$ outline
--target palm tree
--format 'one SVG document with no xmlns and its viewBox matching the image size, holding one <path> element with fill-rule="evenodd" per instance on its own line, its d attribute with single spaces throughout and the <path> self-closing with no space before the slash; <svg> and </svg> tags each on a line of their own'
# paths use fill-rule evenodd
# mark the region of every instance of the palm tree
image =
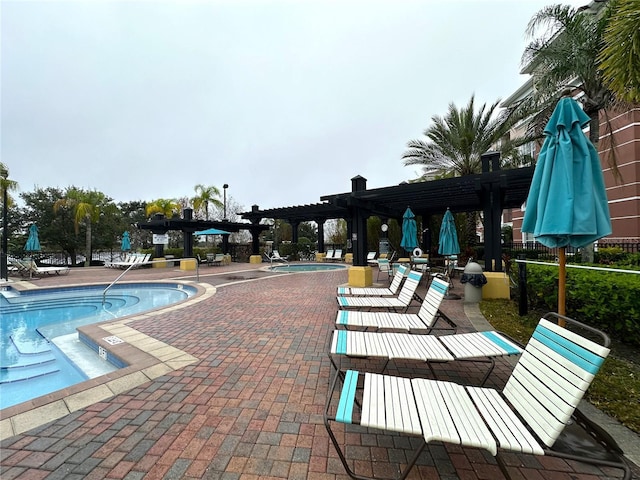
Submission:
<svg viewBox="0 0 640 480">
<path fill-rule="evenodd" d="M 151 217 L 153 215 L 158 213 L 163 215 L 168 218 L 172 217 L 180 212 L 180 206 L 176 200 L 172 199 L 164 199 L 160 198 L 162 199 L 157 199 L 147 204 L 145 209 L 147 217 Z"/>
<path fill-rule="evenodd" d="M 497 110 L 500 100 L 487 107 L 484 103 L 476 113 L 474 95 L 465 108 L 458 109 L 452 102 L 445 117 L 432 116 L 433 124 L 424 131 L 427 140 L 412 140 L 407 143 L 408 149 L 402 156 L 405 165 L 420 165 L 429 176 L 443 178 L 480 173 L 482 168 L 481 156 L 488 151 L 498 149 L 502 152 L 501 159 L 504 164 L 512 163 L 518 154 L 516 147 L 531 140 L 527 137 L 522 137 L 512 141 L 508 139 L 508 132 L 520 118 L 515 110 L 506 110 L 498 114 Z M 469 246 L 475 244 L 476 232 L 476 212 L 467 216 L 467 238 Z"/>
<path fill-rule="evenodd" d="M 77 188 L 72 187 L 67 190 L 65 197 L 56 201 L 53 206 L 54 212 L 56 215 L 60 208 L 68 208 L 73 210 L 74 214 L 74 223 L 76 236 L 78 235 L 80 225 L 84 224 L 86 228 L 86 237 L 85 267 L 90 266 L 91 257 L 92 231 L 92 223 L 99 221 L 101 210 L 108 199 L 104 194 L 95 190 L 87 192 Z"/>
<path fill-rule="evenodd" d="M 548 111 L 554 107 L 561 92 L 568 87 L 581 91 L 584 95 L 579 99 L 585 112 L 590 118 L 590 140 L 597 147 L 600 136 L 599 112 L 612 105 L 613 95 L 604 83 L 597 57 L 604 45 L 604 32 L 609 19 L 609 10 L 598 14 L 582 8 L 575 9 L 566 5 L 552 5 L 544 8 L 535 14 L 529 22 L 526 32 L 531 40 L 523 55 L 522 63 L 532 70 L 535 91 L 534 99 L 539 111 Z"/>
<path fill-rule="evenodd" d="M 611 16 L 604 34 L 604 46 L 597 59 L 600 64 L 604 81 L 607 86 L 620 100 L 632 103 L 640 103 L 640 11 L 637 0 L 615 0 L 610 3 Z"/>
<path fill-rule="evenodd" d="M 18 186 L 17 182 L 9 179 L 9 169 L 4 163 L 0 162 L 0 192 L 2 192 L 2 196 L 0 196 L 0 202 L 3 202 L 4 192 L 7 191 L 7 206 L 11 206 L 13 203 L 13 199 L 8 193 L 8 192 L 17 190 Z"/>
<path fill-rule="evenodd" d="M 498 114 L 497 110 L 500 100 L 488 107 L 484 103 L 476 113 L 475 109 L 475 99 L 473 95 L 466 107 L 458 109 L 454 103 L 450 104 L 447 114 L 443 117 L 437 115 L 432 117 L 433 124 L 424 131 L 427 140 L 414 139 L 407 142 L 408 149 L 402 156 L 405 165 L 419 165 L 426 171 L 438 177 L 462 176 L 481 172 L 481 155 L 493 149 L 499 148 L 502 154 L 502 161 L 507 162 L 516 155 L 516 146 L 526 143 L 529 139 L 521 138 L 511 142 L 505 137 L 518 119 L 511 110 Z"/>
<path fill-rule="evenodd" d="M 216 197 L 220 197 L 220 192 L 218 188 L 214 186 L 206 186 L 199 184 L 194 187 L 196 195 L 192 200 L 194 208 L 197 211 L 203 209 L 205 216 L 205 220 L 209 220 L 209 205 L 212 204 L 217 207 L 223 207 L 223 203 Z"/>
</svg>

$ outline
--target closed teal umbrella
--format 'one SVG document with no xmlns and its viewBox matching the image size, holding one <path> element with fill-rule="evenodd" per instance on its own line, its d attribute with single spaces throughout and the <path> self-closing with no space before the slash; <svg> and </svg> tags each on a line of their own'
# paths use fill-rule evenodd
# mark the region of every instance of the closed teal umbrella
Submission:
<svg viewBox="0 0 640 480">
<path fill-rule="evenodd" d="M 121 249 L 123 252 L 127 252 L 131 250 L 130 237 L 129 231 L 125 231 L 123 234 L 121 242 Z"/>
<path fill-rule="evenodd" d="M 400 245 L 408 252 L 412 252 L 418 246 L 417 231 L 417 226 L 415 216 L 408 206 L 403 216 L 402 231 L 402 237 Z"/>
<path fill-rule="evenodd" d="M 41 250 L 41 248 L 38 236 L 38 229 L 36 224 L 31 224 L 29 231 L 29 236 L 24 248 L 26 252 L 36 252 Z"/>
<path fill-rule="evenodd" d="M 545 139 L 539 155 L 526 204 L 522 232 L 532 232 L 537 241 L 551 248 L 559 247 L 559 274 L 558 313 L 565 314 L 565 246 L 582 247 L 610 234 L 612 229 L 601 164 L 596 150 L 582 130 L 591 120 L 574 99 L 566 97 L 559 101 L 544 131 Z"/>
<path fill-rule="evenodd" d="M 438 253 L 447 256 L 456 255 L 460 253 L 460 249 L 455 222 L 453 215 L 448 208 L 443 217 L 442 223 L 439 235 L 439 242 Z"/>
</svg>

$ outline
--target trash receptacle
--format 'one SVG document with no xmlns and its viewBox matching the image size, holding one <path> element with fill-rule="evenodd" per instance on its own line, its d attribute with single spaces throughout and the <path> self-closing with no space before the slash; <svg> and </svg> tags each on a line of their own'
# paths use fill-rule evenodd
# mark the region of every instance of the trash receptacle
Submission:
<svg viewBox="0 0 640 480">
<path fill-rule="evenodd" d="M 464 299 L 465 303 L 479 303 L 482 298 L 482 286 L 487 283 L 487 279 L 483 273 L 482 268 L 479 264 L 470 260 L 465 267 L 460 281 L 464 286 Z"/>
</svg>

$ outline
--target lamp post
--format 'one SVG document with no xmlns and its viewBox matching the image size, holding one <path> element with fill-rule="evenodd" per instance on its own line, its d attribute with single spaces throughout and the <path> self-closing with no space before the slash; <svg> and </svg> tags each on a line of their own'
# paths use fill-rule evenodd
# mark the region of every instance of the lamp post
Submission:
<svg viewBox="0 0 640 480">
<path fill-rule="evenodd" d="M 223 213 L 224 211 L 223 221 L 227 221 L 226 199 L 226 191 L 229 186 L 229 185 L 225 183 L 223 186 Z"/>
<path fill-rule="evenodd" d="M 8 246 L 8 187 L 7 180 L 9 171 L 0 163 L 0 179 L 3 196 L 3 226 L 2 247 L 2 251 L 0 255 L 0 279 L 4 278 L 8 282 L 7 254 Z"/>
</svg>

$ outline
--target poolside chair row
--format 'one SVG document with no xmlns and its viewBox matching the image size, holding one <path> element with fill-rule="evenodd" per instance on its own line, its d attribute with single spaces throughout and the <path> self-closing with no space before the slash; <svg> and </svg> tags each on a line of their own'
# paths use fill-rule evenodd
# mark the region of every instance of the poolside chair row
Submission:
<svg viewBox="0 0 640 480">
<path fill-rule="evenodd" d="M 601 332 L 568 318 L 549 313 L 543 318 L 526 348 L 498 332 L 492 331 L 438 336 L 434 335 L 399 333 L 395 331 L 436 333 L 435 318 L 446 318 L 448 333 L 455 332 L 455 324 L 439 312 L 440 303 L 447 291 L 448 283 L 436 277 L 430 286 L 418 314 L 372 311 L 338 311 L 328 357 L 336 371 L 325 410 L 325 425 L 347 473 L 354 478 L 369 478 L 353 473 L 331 427 L 334 422 L 359 424 L 366 427 L 420 436 L 424 440 L 405 469 L 397 478 L 405 478 L 428 443 L 437 441 L 485 449 L 495 456 L 504 475 L 509 479 L 509 473 L 499 454 L 500 450 L 541 455 L 550 455 L 623 469 L 623 478 L 630 478 L 631 474 L 615 441 L 585 417 L 576 407 L 609 351 L 609 339 Z M 478 388 L 437 380 L 432 363 L 454 361 L 488 362 L 489 366 Z M 520 354 L 520 358 L 503 392 L 482 387 L 494 368 L 495 358 Z M 389 362 L 396 359 L 421 361 L 426 363 L 434 379 L 409 379 L 383 374 Z M 583 427 L 593 449 L 581 454 L 558 439 L 574 421 Z M 343 357 L 385 359 L 381 372 L 341 371 Z M 552 323 L 557 318 L 600 336 L 600 344 Z M 344 383 L 336 404 L 336 387 L 339 381 Z M 339 293 L 365 293 L 358 290 L 338 289 Z M 604 445 L 604 455 L 595 456 L 594 450 Z"/>
<path fill-rule="evenodd" d="M 289 263 L 288 259 L 281 256 L 278 250 L 273 250 L 270 255 L 266 253 L 264 253 L 264 255 L 266 259 L 269 263 L 277 262 L 278 263 L 284 263 L 288 264 Z"/>
<path fill-rule="evenodd" d="M 126 256 L 124 261 L 105 262 L 104 266 L 110 268 L 114 268 L 125 269 L 133 266 L 136 268 L 143 265 L 148 264 L 152 254 L 131 253 Z"/>
<path fill-rule="evenodd" d="M 325 261 L 343 261 L 342 253 L 342 249 L 331 249 L 326 252 L 325 258 L 324 256 Z"/>
<path fill-rule="evenodd" d="M 69 273 L 70 268 L 66 266 L 50 266 L 40 267 L 32 260 L 23 260 L 8 258 L 11 272 L 25 278 L 28 277 L 40 277 L 48 275 L 64 275 Z"/>
<path fill-rule="evenodd" d="M 609 338 L 600 331 L 569 318 L 550 313 L 541 319 L 502 391 L 432 379 L 399 377 L 355 370 L 341 371 L 331 358 L 336 368 L 324 414 L 324 422 L 332 442 L 345 469 L 352 478 L 362 479 L 369 478 L 353 471 L 332 428 L 334 423 L 353 424 L 376 430 L 395 432 L 422 439 L 405 468 L 396 478 L 406 478 L 424 449 L 433 441 L 483 449 L 495 457 L 504 477 L 510 478 L 508 469 L 500 454 L 504 451 L 537 455 L 545 455 L 621 469 L 624 480 L 631 478 L 631 471 L 623 459 L 623 452 L 612 438 L 580 412 L 578 405 L 609 352 Z M 435 352 L 425 355 L 429 360 L 438 355 L 446 362 L 451 341 L 458 337 L 473 336 L 475 342 L 482 335 L 492 337 L 492 332 L 446 336 L 426 341 L 427 336 L 402 334 L 408 342 L 429 344 Z M 349 352 L 350 344 L 374 342 L 373 338 L 365 339 L 365 332 L 334 333 L 331 353 Z M 401 342 L 392 334 L 371 333 L 382 352 L 372 351 L 373 355 L 392 357 Z M 558 319 L 600 338 L 598 342 L 556 324 Z M 403 346 L 400 355 L 406 354 Z M 364 338 L 356 339 L 356 333 Z"/>
</svg>

